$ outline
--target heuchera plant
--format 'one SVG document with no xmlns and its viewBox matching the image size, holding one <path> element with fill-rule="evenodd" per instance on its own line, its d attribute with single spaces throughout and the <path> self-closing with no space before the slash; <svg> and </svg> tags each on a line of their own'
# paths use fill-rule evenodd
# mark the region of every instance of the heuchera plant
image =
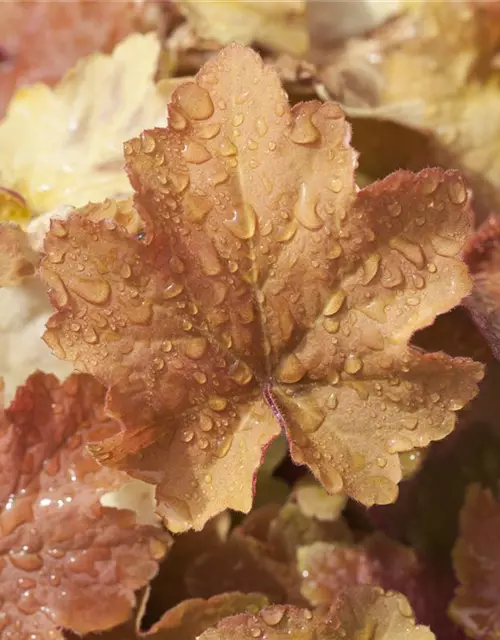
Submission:
<svg viewBox="0 0 500 640">
<path fill-rule="evenodd" d="M 339 105 L 314 101 L 290 107 L 276 71 L 249 48 L 231 44 L 203 66 L 194 80 L 181 84 L 172 95 L 166 127 L 149 129 L 124 144 L 126 168 L 134 197 L 93 203 L 52 218 L 42 254 L 18 225 L 0 225 L 1 286 L 13 286 L 38 269 L 56 312 L 48 321 L 44 339 L 55 355 L 79 369 L 63 383 L 49 374 L 34 373 L 0 414 L 0 640 L 55 640 L 107 630 L 102 640 L 148 638 L 159 640 L 347 640 L 351 638 L 433 640 L 426 623 L 454 639 L 457 629 L 443 613 L 454 578 L 435 581 L 428 561 L 405 543 L 372 531 L 371 522 L 356 506 L 394 503 L 410 457 L 419 458 L 426 446 L 451 434 L 458 412 L 476 395 L 484 365 L 432 349 L 435 341 L 412 338 L 476 289 L 465 303 L 495 339 L 498 303 L 490 297 L 496 271 L 498 232 L 488 229 L 471 238 L 472 219 L 469 194 L 459 172 L 436 169 L 397 172 L 360 190 L 355 183 L 357 155 L 350 145 L 350 128 Z M 498 505 L 491 493 L 474 485 L 468 491 L 453 557 L 459 587 L 449 615 L 477 638 L 495 631 L 496 548 L 493 533 L 483 550 L 479 526 L 498 531 Z M 257 482 L 265 483 L 285 456 L 284 441 L 294 464 L 311 473 L 295 485 L 284 504 L 257 506 L 232 529 L 230 511 L 250 512 Z M 154 487 L 156 512 L 145 515 L 115 497 L 126 488 L 147 486 Z M 155 99 L 141 115 L 154 120 L 162 99 L 156 94 L 149 57 L 142 94 Z M 89 176 L 107 175 L 97 153 L 82 164 Z M 135 50 L 123 48 L 117 77 L 123 77 Z M 4 188 L 2 206 L 24 206 L 22 198 Z M 161 601 L 153 621 L 147 617 L 148 585 L 153 579 L 151 602 Z M 115 78 L 111 61 L 97 56 L 91 64 Z M 59 93 L 61 112 L 71 117 L 71 100 Z M 154 50 L 153 41 L 137 37 L 134 46 Z M 113 160 L 111 185 L 121 184 L 121 176 Z M 132 108 L 122 131 L 134 126 L 136 113 Z M 72 149 L 61 129 L 61 149 Z M 483 557 L 494 569 L 484 573 Z M 85 201 L 85 184 L 76 190 Z M 58 180 L 51 195 L 58 201 Z M 18 128 L 3 130 L 8 139 Z"/>
</svg>

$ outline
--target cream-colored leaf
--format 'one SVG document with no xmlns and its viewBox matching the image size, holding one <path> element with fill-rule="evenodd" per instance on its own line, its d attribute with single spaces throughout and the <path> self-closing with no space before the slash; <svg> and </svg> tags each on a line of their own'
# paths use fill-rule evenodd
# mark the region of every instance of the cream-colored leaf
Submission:
<svg viewBox="0 0 500 640">
<path fill-rule="evenodd" d="M 13 98 L 6 117 L 0 124 L 0 185 L 20 192 L 34 214 L 44 213 L 60 205 L 81 206 L 92 200 L 96 201 L 129 193 L 131 189 L 123 169 L 122 141 L 146 128 L 164 122 L 168 95 L 164 82 L 160 90 L 155 87 L 154 78 L 161 45 L 154 34 L 134 34 L 119 44 L 112 55 L 95 54 L 79 62 L 54 89 L 42 84 L 37 84 L 20 89 Z"/>
<path fill-rule="evenodd" d="M 256 42 L 278 52 L 285 52 L 300 56 L 306 52 L 308 45 L 308 39 L 305 16 L 305 0 L 273 0 L 266 2 L 256 2 L 252 0 L 233 0 L 222 2 L 215 0 L 180 0 L 178 3 L 197 33 L 204 38 L 214 39 L 222 44 L 228 44 L 234 41 L 246 45 Z"/>
</svg>

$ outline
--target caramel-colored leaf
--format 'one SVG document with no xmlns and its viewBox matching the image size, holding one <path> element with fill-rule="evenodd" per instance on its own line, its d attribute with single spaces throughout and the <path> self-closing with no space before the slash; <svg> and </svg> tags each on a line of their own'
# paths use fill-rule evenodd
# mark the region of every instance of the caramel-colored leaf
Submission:
<svg viewBox="0 0 500 640">
<path fill-rule="evenodd" d="M 470 360 L 419 351 L 407 344 L 412 334 L 458 303 L 471 289 L 467 269 L 458 257 L 471 228 L 467 191 L 459 174 L 434 169 L 416 175 L 401 171 L 358 192 L 354 183 L 356 156 L 349 144 L 349 128 L 338 105 L 312 102 L 289 108 L 277 75 L 251 51 L 234 44 L 205 65 L 194 82 L 183 85 L 174 93 L 167 129 L 149 130 L 125 145 L 128 172 L 136 193 L 136 206 L 145 223 L 145 239 L 139 240 L 111 221 L 97 223 L 75 212 L 48 235 L 42 271 L 58 313 L 50 319 L 45 338 L 56 355 L 97 376 L 108 387 L 107 410 L 123 422 L 122 432 L 92 448 L 99 459 L 158 485 L 159 511 L 172 529 L 200 528 L 210 516 L 228 507 L 245 511 L 250 509 L 253 477 L 267 443 L 284 427 L 294 462 L 308 465 L 329 492 L 343 492 L 367 505 L 394 501 L 401 472 L 398 454 L 442 438 L 452 431 L 456 413 L 476 394 L 483 367 Z"/>
<path fill-rule="evenodd" d="M 500 221 L 498 217 L 491 216 L 470 240 L 464 251 L 464 259 L 469 268 L 474 284 L 474 288 L 465 303 L 471 314 L 481 331 L 488 341 L 496 358 L 500 360 Z"/>
<path fill-rule="evenodd" d="M 25 277 L 34 274 L 37 261 L 37 256 L 31 247 L 27 235 L 18 225 L 11 223 L 0 224 L 0 287 L 11 286 L 15 286 L 21 283 Z"/>
<path fill-rule="evenodd" d="M 147 637 L 159 638 L 157 640 L 196 640 L 207 629 L 213 626 L 226 617 L 247 612 L 254 613 L 263 608 L 268 604 L 267 598 L 259 594 L 224 593 L 213 597 L 207 600 L 201 599 L 188 600 L 178 605 L 166 613 L 148 632 Z"/>
<path fill-rule="evenodd" d="M 1 505 L 0 515 L 1 595 L 0 629 L 5 636 L 12 635 L 24 640 L 37 636 L 44 639 L 58 637 L 56 630 L 64 626 L 81 634 L 111 628 L 129 618 L 135 603 L 134 591 L 147 584 L 157 571 L 157 563 L 165 554 L 169 541 L 168 535 L 158 526 L 137 524 L 134 511 L 103 507 L 99 499 L 120 485 L 126 478 L 125 474 L 98 465 L 86 451 L 86 446 L 95 433 L 108 431 L 112 421 L 103 414 L 104 388 L 87 376 L 74 375 L 61 385 L 54 376 L 36 373 L 19 389 L 13 402 L 2 416 L 0 439 L 1 463 L 0 467 Z"/>
<path fill-rule="evenodd" d="M 428 628 L 415 625 L 410 606 L 404 596 L 394 593 L 385 593 L 375 588 L 360 588 L 353 590 L 346 590 L 343 596 L 330 610 L 319 609 L 313 610 L 277 605 L 262 610 L 256 615 L 242 614 L 224 619 L 215 628 L 207 630 L 200 636 L 200 640 L 229 640 L 236 637 L 240 640 L 254 640 L 261 637 L 267 640 L 284 640 L 291 637 L 295 640 L 340 640 L 346 638 L 361 638 L 368 637 L 374 640 L 431 640 L 435 637 Z"/>
<path fill-rule="evenodd" d="M 499 601 L 500 579 L 499 565 L 500 555 L 499 543 L 500 535 L 500 505 L 489 489 L 483 489 L 480 485 L 472 484 L 468 489 L 460 518 L 460 534 L 453 552 L 455 572 L 460 583 L 449 611 L 452 618 L 465 629 L 468 636 L 475 638 L 495 638 L 500 632 Z"/>
<path fill-rule="evenodd" d="M 22 88 L 14 95 L 5 119 L 0 122 L 0 185 L 16 190 L 24 197 L 30 210 L 35 214 L 47 212 L 62 204 L 77 206 L 108 197 L 118 197 L 131 191 L 123 167 L 122 143 L 125 139 L 162 120 L 169 93 L 155 88 L 154 77 L 161 44 L 154 34 L 134 34 L 119 44 L 111 55 L 97 53 L 78 62 L 54 89 L 42 84 Z"/>
<path fill-rule="evenodd" d="M 345 521 L 340 517 L 336 520 L 322 521 L 301 511 L 301 502 L 295 503 L 293 493 L 288 503 L 281 507 L 270 505 L 253 510 L 231 534 L 229 539 L 198 556 L 186 569 L 185 581 L 189 594 L 193 597 L 208 597 L 223 591 L 237 590 L 247 593 L 258 589 L 276 603 L 304 604 L 304 598 L 299 594 L 300 581 L 296 564 L 297 551 L 302 546 L 322 542 L 352 543 L 352 535 Z M 175 555 L 175 546 L 171 555 Z"/>
</svg>

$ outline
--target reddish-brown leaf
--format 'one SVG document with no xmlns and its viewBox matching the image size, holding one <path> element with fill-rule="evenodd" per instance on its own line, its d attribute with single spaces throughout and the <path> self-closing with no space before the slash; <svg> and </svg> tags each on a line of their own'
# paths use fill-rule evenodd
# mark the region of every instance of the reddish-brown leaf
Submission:
<svg viewBox="0 0 500 640">
<path fill-rule="evenodd" d="M 316 606 L 333 602 L 341 596 L 346 585 L 371 585 L 399 591 L 407 594 L 406 588 L 413 583 L 420 568 L 414 552 L 409 548 L 392 541 L 382 534 L 375 534 L 368 537 L 358 545 L 321 542 L 299 548 L 297 552 L 298 571 L 302 578 L 301 591 L 311 605 Z"/>
<path fill-rule="evenodd" d="M 474 284 L 474 288 L 465 303 L 472 316 L 488 341 L 495 356 L 500 359 L 500 219 L 492 215 L 469 241 L 464 251 L 464 259 L 469 268 Z"/>
<path fill-rule="evenodd" d="M 88 376 L 74 375 L 61 385 L 54 376 L 36 373 L 18 391 L 12 405 L 2 413 L 0 437 L 0 544 L 1 598 L 0 629 L 4 636 L 27 640 L 35 636 L 48 640 L 57 637 L 57 628 L 66 627 L 80 633 L 111 628 L 129 618 L 135 603 L 134 591 L 147 584 L 157 571 L 157 565 L 167 549 L 169 536 L 157 526 L 137 524 L 134 512 L 101 506 L 100 498 L 124 481 L 125 474 L 99 465 L 85 450 L 94 433 L 109 430 L 112 421 L 103 412 L 104 388 Z"/>
<path fill-rule="evenodd" d="M 460 534 L 453 553 L 455 571 L 460 583 L 450 607 L 450 616 L 464 628 L 470 637 L 490 639 L 498 636 L 500 632 L 500 610 L 499 606 L 500 586 L 500 505 L 489 489 L 483 489 L 480 485 L 472 484 L 468 490 L 460 519 Z"/>
<path fill-rule="evenodd" d="M 458 257 L 472 225 L 467 193 L 460 175 L 435 169 L 416 174 L 401 171 L 358 192 L 354 182 L 356 155 L 349 145 L 349 128 L 338 105 L 311 102 L 290 109 L 276 73 L 249 50 L 235 45 L 228 47 L 202 68 L 195 81 L 177 88 L 170 107 L 168 128 L 150 130 L 125 145 L 126 160 L 137 209 L 145 222 L 145 240 L 137 240 L 114 222 L 94 222 L 76 213 L 49 234 L 43 272 L 58 312 L 49 322 L 45 338 L 56 354 L 95 375 L 108 386 L 107 409 L 123 422 L 123 431 L 92 449 L 104 463 L 122 467 L 158 486 L 159 511 L 172 529 L 201 528 L 209 517 L 227 507 L 246 511 L 250 508 L 253 478 L 266 445 L 284 426 L 294 462 L 308 465 L 329 492 L 342 491 L 367 505 L 394 501 L 401 472 L 398 454 L 446 436 L 453 429 L 455 413 L 475 395 L 483 367 L 467 359 L 454 359 L 442 353 L 424 353 L 407 344 L 412 334 L 458 303 L 471 287 L 465 266 Z"/>
<path fill-rule="evenodd" d="M 42 0 L 20 0 L 2 3 L 0 26 L 0 67 L 0 117 L 3 112 L 11 95 L 16 87 L 41 81 L 52 85 L 80 58 L 98 50 L 108 51 L 125 36 L 144 24 L 145 2 L 136 3 L 131 0 L 120 2 L 102 2 L 94 0 L 74 0 L 70 2 L 46 2 Z"/>
</svg>

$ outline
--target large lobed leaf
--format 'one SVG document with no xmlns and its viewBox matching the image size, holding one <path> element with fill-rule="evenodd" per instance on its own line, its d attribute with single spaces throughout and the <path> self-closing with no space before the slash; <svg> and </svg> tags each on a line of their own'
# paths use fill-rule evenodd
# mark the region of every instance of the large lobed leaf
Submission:
<svg viewBox="0 0 500 640">
<path fill-rule="evenodd" d="M 122 472 L 100 466 L 85 450 L 94 434 L 109 430 L 112 422 L 103 412 L 104 388 L 89 376 L 74 375 L 61 385 L 54 376 L 35 372 L 17 393 L 13 402 L 0 417 L 0 586 L 0 631 L 5 638 L 53 640 L 63 636 L 57 631 L 64 626 L 81 634 L 110 628 L 126 620 L 135 606 L 135 591 L 149 582 L 157 572 L 158 561 L 164 556 L 171 539 L 157 524 L 140 524 L 133 511 L 102 506 L 100 499 L 127 480 Z"/>
<path fill-rule="evenodd" d="M 307 465 L 330 492 L 342 491 L 367 505 L 394 501 L 401 474 L 399 454 L 446 436 L 453 428 L 456 412 L 475 395 L 483 368 L 471 360 L 417 350 L 407 344 L 412 334 L 458 303 L 471 287 L 465 266 L 458 257 L 472 225 L 466 189 L 458 173 L 429 169 L 417 175 L 401 171 L 358 192 L 353 180 L 357 156 L 349 145 L 349 128 L 338 105 L 311 102 L 290 109 L 276 73 L 249 50 L 231 45 L 204 66 L 194 82 L 178 87 L 169 108 L 169 128 L 149 130 L 125 145 L 127 169 L 135 192 L 135 205 L 145 224 L 145 234 L 133 237 L 113 221 L 96 221 L 80 211 L 55 224 L 47 239 L 42 271 L 58 313 L 49 321 L 45 339 L 58 356 L 97 376 L 108 387 L 107 410 L 122 422 L 122 431 L 92 447 L 99 459 L 158 485 L 159 510 L 172 529 L 201 528 L 208 518 L 227 507 L 248 512 L 251 505 L 253 479 L 264 449 L 283 427 L 288 435 L 293 461 Z"/>
</svg>

